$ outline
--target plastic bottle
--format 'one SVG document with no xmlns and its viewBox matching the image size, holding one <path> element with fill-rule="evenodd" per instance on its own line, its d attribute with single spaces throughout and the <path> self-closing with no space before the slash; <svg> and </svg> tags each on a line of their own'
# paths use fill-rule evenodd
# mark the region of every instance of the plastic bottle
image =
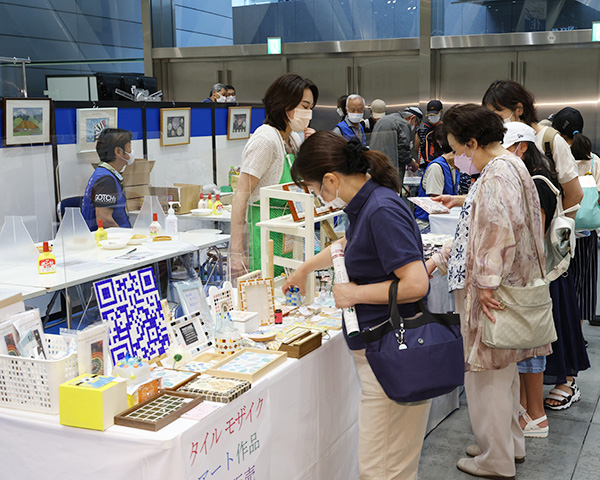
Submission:
<svg viewBox="0 0 600 480">
<path fill-rule="evenodd" d="M 108 238 L 107 232 L 106 231 L 103 227 L 103 220 L 99 219 L 97 220 L 98 226 L 98 228 L 94 234 L 97 245 L 100 246 L 100 241 L 105 240 Z"/>
<path fill-rule="evenodd" d="M 210 192 L 208 196 L 207 208 L 212 210 L 213 208 L 212 194 Z"/>
<path fill-rule="evenodd" d="M 173 204 L 181 204 L 178 202 L 168 202 L 169 204 L 168 214 L 165 221 L 166 223 L 165 229 L 167 235 L 173 236 L 177 235 L 178 231 L 178 219 L 175 213 L 173 208 Z"/>
<path fill-rule="evenodd" d="M 48 242 L 43 242 L 43 252 L 39 255 L 38 260 L 38 268 L 39 274 L 51 274 L 56 272 L 56 259 L 54 255 L 49 251 L 49 246 Z"/>
<path fill-rule="evenodd" d="M 237 174 L 236 170 L 234 166 L 232 166 L 230 167 L 229 176 L 229 186 L 233 186 L 232 185 L 233 178 L 231 178 Z"/>
<path fill-rule="evenodd" d="M 154 237 L 159 236 L 162 232 L 162 228 L 159 222 L 158 223 L 158 218 L 157 213 L 153 213 L 153 221 L 149 226 L 149 235 L 150 237 Z"/>
<path fill-rule="evenodd" d="M 214 203 L 213 210 L 213 214 L 216 215 L 221 215 L 223 212 L 223 205 L 221 201 L 220 200 L 220 195 L 218 194 L 216 194 L 216 199 Z"/>
<path fill-rule="evenodd" d="M 204 194 L 202 193 L 200 193 L 200 198 L 198 204 L 198 209 L 206 209 L 207 207 L 207 203 L 205 199 L 204 198 Z"/>
</svg>

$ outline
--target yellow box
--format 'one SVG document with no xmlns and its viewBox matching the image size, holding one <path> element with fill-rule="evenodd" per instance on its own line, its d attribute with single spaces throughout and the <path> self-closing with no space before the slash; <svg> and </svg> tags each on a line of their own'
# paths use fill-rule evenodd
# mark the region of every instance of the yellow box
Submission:
<svg viewBox="0 0 600 480">
<path fill-rule="evenodd" d="M 59 403 L 60 423 L 64 425 L 97 430 L 105 430 L 114 424 L 114 416 L 128 408 L 126 382 L 111 381 L 111 377 L 87 374 L 83 374 L 59 386 Z"/>
</svg>

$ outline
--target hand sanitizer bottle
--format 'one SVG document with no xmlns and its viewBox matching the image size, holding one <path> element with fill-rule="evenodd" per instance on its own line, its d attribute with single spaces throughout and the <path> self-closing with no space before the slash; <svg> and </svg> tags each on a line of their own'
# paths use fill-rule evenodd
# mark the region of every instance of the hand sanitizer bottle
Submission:
<svg viewBox="0 0 600 480">
<path fill-rule="evenodd" d="M 178 202 L 168 202 L 169 204 L 168 214 L 165 221 L 166 225 L 166 234 L 172 237 L 176 236 L 178 233 L 178 220 L 176 216 L 173 208 L 173 204 L 181 204 Z"/>
</svg>

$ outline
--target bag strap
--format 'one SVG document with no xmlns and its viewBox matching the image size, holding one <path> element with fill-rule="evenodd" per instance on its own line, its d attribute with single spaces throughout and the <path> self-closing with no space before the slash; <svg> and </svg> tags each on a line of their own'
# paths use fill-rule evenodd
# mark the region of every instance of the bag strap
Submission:
<svg viewBox="0 0 600 480">
<path fill-rule="evenodd" d="M 554 163 L 553 154 L 553 139 L 559 132 L 554 128 L 549 126 L 546 129 L 543 136 L 542 144 L 544 151 L 545 155 L 551 159 Z"/>
</svg>

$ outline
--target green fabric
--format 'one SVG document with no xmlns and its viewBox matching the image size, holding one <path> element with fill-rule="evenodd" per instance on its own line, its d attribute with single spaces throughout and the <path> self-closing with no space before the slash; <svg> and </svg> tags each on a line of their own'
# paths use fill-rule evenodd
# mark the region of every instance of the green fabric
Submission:
<svg viewBox="0 0 600 480">
<path fill-rule="evenodd" d="M 261 270 L 261 242 L 260 227 L 255 224 L 260 221 L 260 202 L 256 202 L 248 207 L 249 243 L 250 271 Z M 270 199 L 270 218 L 273 219 L 290 213 L 286 200 Z M 294 163 L 295 156 L 287 153 L 284 162 L 282 175 L 279 184 L 284 184 L 293 182 L 291 174 L 290 165 Z M 270 237 L 274 242 L 274 255 L 288 258 L 292 258 L 293 254 L 292 252 L 282 255 L 283 241 L 283 234 L 271 232 Z M 275 277 L 283 273 L 283 268 L 279 266 L 275 266 Z"/>
</svg>

